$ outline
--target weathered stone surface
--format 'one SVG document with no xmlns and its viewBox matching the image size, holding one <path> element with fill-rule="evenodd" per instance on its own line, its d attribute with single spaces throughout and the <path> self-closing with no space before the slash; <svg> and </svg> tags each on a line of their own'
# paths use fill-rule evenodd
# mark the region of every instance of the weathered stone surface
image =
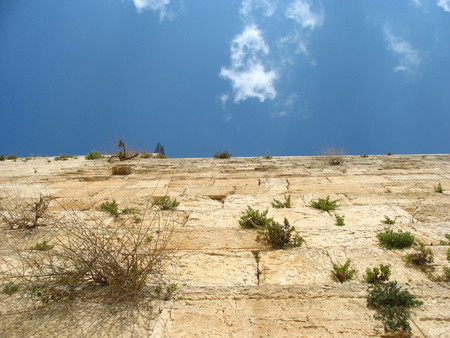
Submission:
<svg viewBox="0 0 450 338">
<path fill-rule="evenodd" d="M 87 161 L 83 156 L 65 161 L 54 161 L 52 157 L 0 162 L 0 213 L 5 216 L 15 202 L 33 202 L 41 194 L 52 196 L 49 208 L 52 222 L 33 231 L 11 230 L 0 216 L 0 270 L 16 265 L 13 248 L 26 249 L 43 239 L 52 242 L 56 235 L 64 242 L 67 229 L 57 224 L 69 213 L 93 226 L 99 218 L 112 229 L 116 229 L 118 220 L 125 216 L 113 217 L 96 210 L 102 202 L 115 200 L 121 208 L 136 207 L 145 224 L 149 223 L 152 198 L 168 195 L 181 202 L 176 211 L 162 211 L 158 219 L 176 226 L 167 247 L 171 257 L 167 263 L 165 277 L 169 283 L 176 283 L 178 289 L 174 297 L 169 301 L 144 299 L 134 304 L 119 302 L 113 306 L 91 301 L 56 304 L 37 311 L 15 313 L 26 300 L 0 293 L 0 337 L 85 337 L 89 336 L 108 337 L 341 337 L 379 336 L 384 332 L 381 323 L 374 320 L 372 311 L 366 307 L 366 285 L 363 281 L 364 270 L 388 263 L 392 269 L 391 280 L 396 280 L 424 301 L 423 309 L 414 311 L 411 324 L 414 337 L 450 337 L 450 287 L 448 282 L 430 281 L 430 274 L 437 277 L 450 265 L 447 257 L 448 247 L 441 242 L 450 231 L 450 155 L 394 155 L 390 156 L 346 156 L 343 165 L 329 166 L 324 157 L 233 158 L 229 160 L 201 159 L 134 159 L 125 164 L 132 168 L 132 174 L 125 176 L 111 175 L 112 165 L 106 159 Z M 280 223 L 286 217 L 306 242 L 299 248 L 273 249 L 256 241 L 257 230 L 240 228 L 238 221 L 248 206 L 261 211 L 268 209 L 268 216 Z M 435 260 L 425 272 L 406 263 L 402 257 L 414 249 L 389 250 L 379 247 L 376 235 L 386 227 L 410 232 L 434 252 Z M 348 259 L 358 272 L 356 278 L 342 285 L 333 281 L 330 274 L 333 263 L 343 264 Z M 310 208 L 311 201 L 329 196 L 340 204 L 336 210 L 327 212 Z M 292 208 L 275 209 L 271 204 L 274 198 L 283 201 L 290 194 Z M 139 231 L 139 219 L 120 231 Z M 344 216 L 345 226 L 335 225 L 335 215 Z M 383 225 L 385 215 L 397 221 L 394 225 Z M 440 194 L 433 190 L 439 182 L 447 190 Z"/>
</svg>

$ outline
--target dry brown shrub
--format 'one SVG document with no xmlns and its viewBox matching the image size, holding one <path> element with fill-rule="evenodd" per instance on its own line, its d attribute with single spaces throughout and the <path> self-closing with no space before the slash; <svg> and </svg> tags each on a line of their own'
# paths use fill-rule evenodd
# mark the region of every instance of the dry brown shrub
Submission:
<svg viewBox="0 0 450 338">
<path fill-rule="evenodd" d="M 130 166 L 125 166 L 121 165 L 123 166 L 118 166 L 112 167 L 112 174 L 115 175 L 127 175 L 131 174 L 132 170 Z"/>
<path fill-rule="evenodd" d="M 326 147 L 322 152 L 322 153 L 325 157 L 326 162 L 330 165 L 339 165 L 343 163 L 344 161 L 345 150 L 341 148 L 334 148 Z"/>
</svg>

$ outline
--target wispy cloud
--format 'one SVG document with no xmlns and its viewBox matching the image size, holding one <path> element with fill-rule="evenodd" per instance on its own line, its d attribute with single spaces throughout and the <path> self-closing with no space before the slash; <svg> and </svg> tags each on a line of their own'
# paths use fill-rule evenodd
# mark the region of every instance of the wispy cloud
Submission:
<svg viewBox="0 0 450 338">
<path fill-rule="evenodd" d="M 172 0 L 132 0 L 138 12 L 139 13 L 140 13 L 145 10 L 150 10 L 154 11 L 159 12 L 160 19 L 161 21 L 167 18 L 169 18 L 174 14 L 169 11 L 168 7 L 171 1 Z"/>
<path fill-rule="evenodd" d="M 296 46 L 296 54 L 303 54 L 309 57 L 309 54 L 307 46 L 311 32 L 324 24 L 324 14 L 322 8 L 313 9 L 313 3 L 309 0 L 293 0 L 284 12 L 286 18 L 293 20 L 299 25 L 294 31 L 280 39 L 280 43 L 288 45 L 293 44 Z"/>
<path fill-rule="evenodd" d="M 387 49 L 392 51 L 399 56 L 399 64 L 393 69 L 397 72 L 403 71 L 408 72 L 413 74 L 416 72 L 422 61 L 421 59 L 420 52 L 416 49 L 408 42 L 395 35 L 391 32 L 389 28 L 385 27 L 384 26 L 383 30 L 387 44 Z"/>
<path fill-rule="evenodd" d="M 233 40 L 231 46 L 231 67 L 221 67 L 220 76 L 231 81 L 234 94 L 234 102 L 236 103 L 251 98 L 256 98 L 263 102 L 267 99 L 272 99 L 276 97 L 276 92 L 274 83 L 278 76 L 276 70 L 267 70 L 264 64 L 264 60 L 270 51 L 268 46 L 265 41 L 261 31 L 254 25 L 249 25 L 244 28 L 243 32 L 237 35 Z"/>
<path fill-rule="evenodd" d="M 411 0 L 411 2 L 415 5 L 419 7 L 422 5 L 421 0 Z"/>
<path fill-rule="evenodd" d="M 441 7 L 444 11 L 450 12 L 450 0 L 437 0 L 437 6 Z"/>
<path fill-rule="evenodd" d="M 278 0 L 243 0 L 239 12 L 242 20 L 247 23 L 254 23 L 254 18 L 255 12 L 262 11 L 262 14 L 266 17 L 271 17 L 275 13 L 278 4 Z"/>
</svg>

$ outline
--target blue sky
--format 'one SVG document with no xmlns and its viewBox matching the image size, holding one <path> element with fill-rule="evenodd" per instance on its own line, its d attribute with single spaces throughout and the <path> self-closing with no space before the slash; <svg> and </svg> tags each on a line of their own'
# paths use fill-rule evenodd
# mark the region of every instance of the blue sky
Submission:
<svg viewBox="0 0 450 338">
<path fill-rule="evenodd" d="M 350 154 L 450 153 L 450 0 L 91 0 L 1 0 L 0 9 L 0 153 L 59 155 L 63 153 L 84 154 L 94 149 L 106 152 L 116 151 L 117 139 L 124 139 L 127 146 L 144 151 L 152 151 L 158 141 L 165 145 L 169 157 L 208 157 L 220 150 L 228 150 L 236 156 L 277 155 L 316 155 L 325 147 L 343 148 Z"/>
</svg>

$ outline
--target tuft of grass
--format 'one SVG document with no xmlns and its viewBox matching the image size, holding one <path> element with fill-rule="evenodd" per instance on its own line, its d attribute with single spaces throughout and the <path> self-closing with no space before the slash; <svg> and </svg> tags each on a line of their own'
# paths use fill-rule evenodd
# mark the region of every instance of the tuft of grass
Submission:
<svg viewBox="0 0 450 338">
<path fill-rule="evenodd" d="M 380 264 L 379 267 L 375 267 L 371 269 L 369 268 L 366 269 L 366 273 L 363 277 L 365 281 L 366 282 L 371 284 L 376 283 L 388 281 L 391 274 L 391 267 L 390 265 L 386 265 Z"/>
<path fill-rule="evenodd" d="M 423 243 L 419 243 L 419 245 L 415 247 L 416 252 L 405 255 L 403 258 L 407 263 L 413 264 L 419 266 L 423 266 L 427 264 L 432 263 L 434 260 L 434 255 L 433 251 L 429 248 L 426 248 L 424 244 Z"/>
<path fill-rule="evenodd" d="M 272 207 L 277 208 L 291 208 L 291 196 L 289 195 L 286 197 L 285 195 L 285 202 L 282 202 L 276 199 L 273 199 L 272 206 Z"/>
<path fill-rule="evenodd" d="M 1 155 L 0 156 L 0 161 L 5 161 L 6 159 L 5 155 L 3 154 Z"/>
<path fill-rule="evenodd" d="M 434 191 L 438 193 L 443 193 L 445 191 L 442 187 L 441 183 L 438 183 L 438 185 L 434 187 Z"/>
<path fill-rule="evenodd" d="M 92 151 L 88 153 L 85 157 L 86 160 L 92 160 L 99 159 L 104 157 L 100 152 L 96 151 Z"/>
<path fill-rule="evenodd" d="M 299 247 L 304 243 L 304 239 L 295 233 L 295 227 L 290 225 L 289 221 L 285 217 L 283 224 L 280 224 L 271 219 L 267 221 L 265 226 L 258 230 L 258 234 L 256 240 L 259 242 L 271 245 L 272 248 L 279 249 L 285 248 L 286 246 Z"/>
<path fill-rule="evenodd" d="M 331 271 L 331 278 L 337 282 L 343 283 L 354 278 L 357 272 L 355 269 L 350 269 L 351 260 L 347 259 L 346 263 L 344 265 L 336 264 L 338 263 L 333 263 L 333 268 Z"/>
<path fill-rule="evenodd" d="M 213 155 L 214 158 L 219 159 L 227 159 L 231 158 L 232 154 L 229 152 L 225 150 L 225 151 L 218 152 Z"/>
<path fill-rule="evenodd" d="M 3 293 L 10 296 L 16 293 L 20 290 L 20 285 L 16 284 L 12 282 L 10 282 L 6 284 L 3 289 Z"/>
<path fill-rule="evenodd" d="M 76 159 L 77 157 L 73 155 L 61 154 L 63 155 L 58 156 L 53 159 L 56 161 L 65 161 L 69 159 L 74 158 Z"/>
<path fill-rule="evenodd" d="M 336 214 L 334 215 L 335 217 L 335 225 L 339 226 L 343 226 L 345 225 L 344 216 L 340 216 Z"/>
<path fill-rule="evenodd" d="M 409 333 L 411 329 L 409 322 L 411 315 L 411 308 L 421 307 L 424 303 L 419 300 L 407 290 L 403 290 L 398 286 L 396 281 L 385 283 L 375 283 L 368 286 L 367 306 L 371 309 L 376 310 L 375 319 L 383 322 L 385 333 Z"/>
<path fill-rule="evenodd" d="M 6 156 L 6 159 L 9 160 L 14 160 L 14 161 L 19 158 L 17 155 L 13 154 Z"/>
<path fill-rule="evenodd" d="M 383 224 L 392 225 L 396 223 L 396 220 L 394 219 L 392 219 L 385 215 L 385 219 L 380 222 Z"/>
<path fill-rule="evenodd" d="M 158 209 L 163 210 L 172 210 L 176 209 L 179 205 L 181 203 L 176 200 L 177 199 L 172 199 L 168 196 L 164 196 L 160 197 L 154 197 L 152 202 L 152 206 L 156 206 Z"/>
<path fill-rule="evenodd" d="M 263 228 L 273 221 L 273 219 L 271 218 L 267 218 L 268 209 L 262 212 L 253 209 L 249 206 L 247 206 L 246 214 L 240 217 L 239 223 L 241 227 L 249 229 L 254 228 Z"/>
<path fill-rule="evenodd" d="M 128 208 L 124 208 L 121 212 L 122 214 L 127 215 L 133 214 L 137 214 L 139 213 L 139 209 L 135 208 L 127 207 Z"/>
<path fill-rule="evenodd" d="M 261 157 L 264 159 L 272 159 L 273 158 L 270 154 L 270 152 L 267 152 L 267 154 Z"/>
<path fill-rule="evenodd" d="M 337 203 L 340 200 L 337 200 L 331 201 L 328 195 L 326 198 L 327 199 L 320 198 L 316 201 L 312 201 L 310 204 L 310 207 L 326 211 L 334 210 L 339 207 Z"/>
<path fill-rule="evenodd" d="M 445 238 L 448 240 L 444 241 L 446 240 L 440 240 L 440 245 L 449 246 L 450 244 L 450 234 L 445 234 Z"/>
<path fill-rule="evenodd" d="M 367 154 L 361 154 L 360 157 L 365 158 L 369 157 L 368 156 Z"/>
<path fill-rule="evenodd" d="M 383 232 L 376 235 L 379 241 L 379 245 L 388 249 L 401 249 L 405 248 L 410 247 L 414 244 L 415 240 L 414 236 L 409 232 L 404 232 L 402 231 L 396 232 L 389 228 L 385 228 Z"/>
<path fill-rule="evenodd" d="M 30 247 L 29 250 L 46 251 L 50 250 L 55 247 L 53 246 L 55 245 L 48 244 L 47 240 L 42 242 L 39 242 L 35 244 L 36 245 Z"/>
<path fill-rule="evenodd" d="M 117 203 L 114 199 L 112 202 L 107 201 L 102 203 L 99 207 L 98 210 L 103 211 L 110 214 L 112 216 L 118 216 L 119 212 L 119 208 Z"/>
</svg>

